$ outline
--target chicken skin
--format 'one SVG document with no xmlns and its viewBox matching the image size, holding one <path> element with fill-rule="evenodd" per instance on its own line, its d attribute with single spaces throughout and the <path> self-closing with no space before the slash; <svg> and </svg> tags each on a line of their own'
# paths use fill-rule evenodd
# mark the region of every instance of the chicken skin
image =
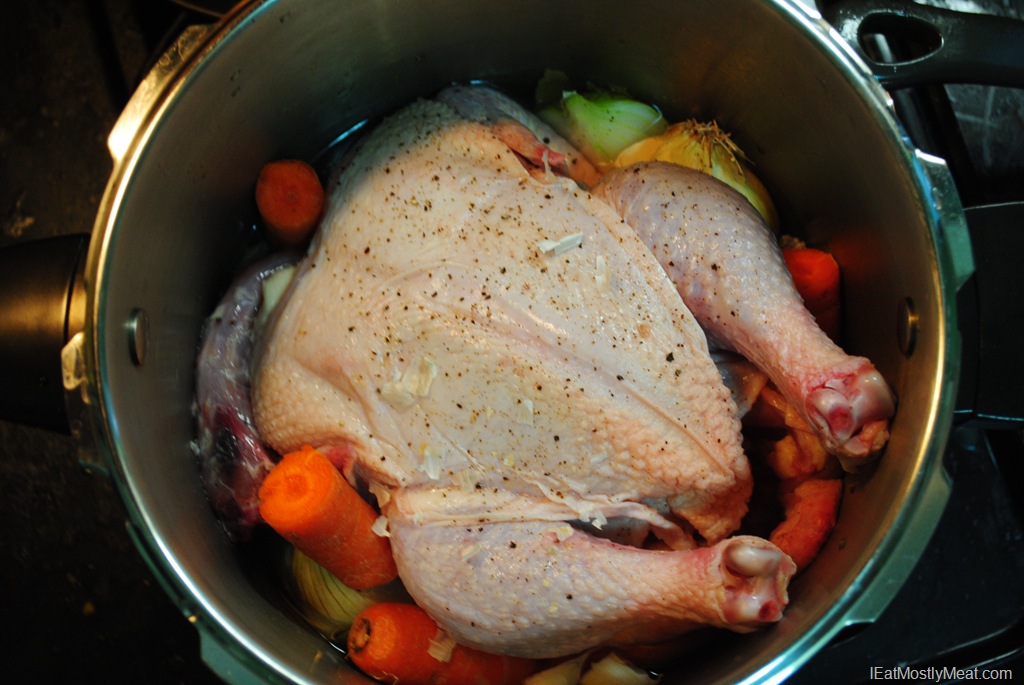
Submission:
<svg viewBox="0 0 1024 685">
<path fill-rule="evenodd" d="M 492 652 L 561 656 L 628 635 L 675 634 L 702 622 L 743 631 L 779 619 L 794 566 L 776 547 L 758 538 L 727 538 L 740 525 L 752 487 L 735 405 L 710 356 L 705 335 L 648 247 L 609 205 L 544 166 L 549 158 L 507 112 L 467 116 L 458 91 L 405 108 L 372 131 L 338 177 L 322 227 L 254 350 L 252 400 L 259 435 L 280 453 L 311 443 L 332 457 L 352 481 L 368 485 L 385 517 L 402 580 L 417 601 L 456 639 Z M 623 524 L 671 549 L 648 550 L 606 538 Z M 526 139 L 529 155 L 515 148 Z"/>
<path fill-rule="evenodd" d="M 875 366 L 866 358 L 848 355 L 819 328 L 794 287 L 774 235 L 748 201 L 737 192 L 703 172 L 664 162 L 646 162 L 619 169 L 603 177 L 593 192 L 608 201 L 637 232 L 676 285 L 682 298 L 715 344 L 739 353 L 763 370 L 822 439 L 826 448 L 852 470 L 881 451 L 889 438 L 889 421 L 895 412 L 895 396 Z"/>
</svg>

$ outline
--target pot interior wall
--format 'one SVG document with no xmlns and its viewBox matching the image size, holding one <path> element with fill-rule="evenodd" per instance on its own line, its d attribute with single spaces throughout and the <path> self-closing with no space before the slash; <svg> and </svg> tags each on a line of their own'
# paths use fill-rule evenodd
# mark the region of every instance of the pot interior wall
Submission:
<svg viewBox="0 0 1024 685">
<path fill-rule="evenodd" d="M 120 487 L 136 514 L 133 523 L 183 609 L 262 669 L 293 679 L 348 681 L 355 678 L 322 639 L 286 616 L 271 581 L 272 561 L 254 561 L 227 542 L 204 500 L 190 448 L 193 362 L 202 323 L 253 240 L 251 192 L 261 163 L 280 156 L 314 157 L 345 130 L 455 81 L 480 78 L 524 89 L 549 67 L 602 84 L 627 85 L 636 96 L 661 104 L 669 118 L 715 117 L 751 156 L 782 208 L 786 230 L 833 251 L 843 267 L 847 348 L 872 358 L 901 396 L 890 449 L 873 476 L 850 481 L 838 528 L 816 565 L 793 584 L 788 618 L 767 632 L 730 641 L 729 650 L 700 669 L 692 659 L 666 682 L 737 680 L 773 664 L 780 655 L 794 665 L 830 634 L 826 626 L 860 589 L 872 559 L 915 496 L 923 463 L 933 460 L 935 397 L 944 380 L 945 322 L 922 181 L 876 86 L 848 62 L 844 51 L 818 34 L 812 21 L 787 4 L 736 0 L 643 2 L 519 0 L 515 2 L 356 0 L 344 3 L 281 0 L 248 6 L 230 17 L 162 101 L 162 108 L 115 173 L 94 239 L 92 316 L 101 404 Z M 902 298 L 913 298 L 922 326 L 915 352 L 907 358 L 897 349 L 896 312 Z M 139 308 L 149 315 L 148 355 L 140 366 L 132 363 L 125 325 Z"/>
</svg>

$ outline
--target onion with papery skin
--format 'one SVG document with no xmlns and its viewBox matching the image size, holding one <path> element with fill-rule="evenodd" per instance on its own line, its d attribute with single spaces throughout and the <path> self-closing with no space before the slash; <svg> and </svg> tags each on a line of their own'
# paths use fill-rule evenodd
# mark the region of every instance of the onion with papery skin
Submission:
<svg viewBox="0 0 1024 685">
<path fill-rule="evenodd" d="M 779 221 L 775 206 L 765 186 L 752 170 L 746 156 L 726 132 L 722 131 L 715 122 L 699 122 L 694 119 L 670 125 L 664 133 L 639 141 L 620 152 L 613 163 L 616 168 L 643 161 L 666 161 L 702 171 L 729 185 L 746 197 L 765 220 L 769 227 L 778 235 Z"/>
<path fill-rule="evenodd" d="M 523 685 L 656 685 L 662 678 L 631 663 L 614 652 L 610 652 L 599 659 L 588 664 L 592 653 L 588 651 L 532 675 L 525 680 Z"/>
<path fill-rule="evenodd" d="M 584 93 L 568 90 L 563 92 L 560 101 L 556 104 L 540 108 L 538 115 L 568 141 L 602 173 L 614 167 L 613 162 L 620 152 L 638 141 L 664 132 L 668 126 L 660 111 L 653 107 L 635 100 L 625 95 L 608 91 L 591 91 Z"/>
<path fill-rule="evenodd" d="M 344 641 L 348 630 L 356 616 L 366 607 L 379 602 L 412 601 L 399 581 L 365 590 L 356 590 L 345 585 L 327 570 L 297 549 L 291 548 L 286 552 L 290 557 L 287 565 L 288 585 L 303 617 L 317 630 L 329 639 Z"/>
<path fill-rule="evenodd" d="M 590 654 L 589 651 L 580 654 L 574 658 L 562 662 L 531 675 L 524 681 L 523 685 L 578 685 L 582 671 Z"/>
<path fill-rule="evenodd" d="M 593 663 L 580 679 L 580 685 L 654 685 L 660 681 L 661 677 L 653 677 L 649 672 L 634 665 L 613 652 Z"/>
</svg>

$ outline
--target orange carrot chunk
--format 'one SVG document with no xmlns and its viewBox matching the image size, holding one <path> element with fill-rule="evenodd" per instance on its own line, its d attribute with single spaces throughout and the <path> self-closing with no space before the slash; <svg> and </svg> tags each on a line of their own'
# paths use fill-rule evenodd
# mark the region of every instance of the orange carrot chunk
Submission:
<svg viewBox="0 0 1024 685">
<path fill-rule="evenodd" d="M 399 682 L 409 685 L 422 682 L 430 683 L 433 676 L 444 664 L 429 654 L 430 646 L 438 631 L 438 625 L 417 605 L 392 603 L 378 603 L 369 607 L 357 615 L 349 631 L 347 642 L 349 659 L 366 674 L 375 679 L 387 682 Z"/>
<path fill-rule="evenodd" d="M 349 633 L 347 643 L 349 659 L 368 676 L 380 681 L 405 685 L 517 685 L 537 669 L 535 660 L 492 654 L 457 644 L 444 647 L 441 630 L 422 608 L 412 604 L 384 602 L 373 605 L 357 615 Z"/>
<path fill-rule="evenodd" d="M 333 574 L 344 584 L 358 590 L 371 588 L 391 581 L 398 575 L 388 539 L 378 535 L 372 528 L 379 514 L 348 482 L 327 458 L 311 447 L 305 446 L 301 450 L 287 454 L 268 474 L 259 490 L 260 512 L 265 522 L 305 554 Z"/>
<path fill-rule="evenodd" d="M 821 329 L 834 340 L 838 339 L 840 324 L 840 272 L 838 264 L 830 254 L 821 250 L 810 248 L 787 249 L 782 250 L 783 256 L 790 272 L 797 290 L 803 299 L 806 307 L 813 314 Z"/>
<path fill-rule="evenodd" d="M 306 243 L 321 219 L 324 203 L 324 189 L 315 170 L 303 160 L 285 159 L 268 162 L 262 168 L 258 177 L 255 190 L 256 205 L 271 241 L 282 247 L 289 248 L 298 247 Z"/>
<path fill-rule="evenodd" d="M 783 483 L 782 496 L 785 518 L 771 534 L 769 540 L 791 557 L 800 571 L 806 568 L 815 558 L 834 527 L 842 493 L 842 481 L 837 479 L 820 479 L 812 478 L 795 483 Z"/>
</svg>

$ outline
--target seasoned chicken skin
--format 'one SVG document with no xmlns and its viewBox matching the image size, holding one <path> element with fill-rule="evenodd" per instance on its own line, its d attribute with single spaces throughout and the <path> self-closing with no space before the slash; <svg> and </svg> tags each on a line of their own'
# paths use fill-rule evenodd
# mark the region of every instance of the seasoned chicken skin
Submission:
<svg viewBox="0 0 1024 685">
<path fill-rule="evenodd" d="M 503 119 L 500 126 L 458 112 L 458 92 L 442 101 L 418 101 L 379 126 L 362 145 L 338 180 L 322 227 L 257 346 L 252 387 L 255 418 L 261 436 L 280 453 L 311 443 L 335 458 L 351 479 L 368 482 L 389 524 L 400 573 L 411 593 L 443 627 L 460 640 L 492 651 L 550 655 L 571 653 L 609 639 L 607 626 L 584 634 L 575 629 L 586 616 L 608 615 L 623 597 L 632 597 L 629 624 L 641 634 L 644 626 L 676 632 L 698 620 L 741 630 L 779 617 L 793 562 L 767 542 L 734 540 L 711 547 L 737 529 L 752 488 L 733 401 L 710 357 L 704 334 L 648 248 L 607 204 L 545 169 L 527 169 Z M 525 569 L 548 569 L 526 593 L 513 577 L 468 569 L 492 555 L 496 564 L 514 537 Z M 623 520 L 652 532 L 676 551 L 644 551 L 593 537 Z M 498 596 L 518 606 L 493 622 L 477 622 Z M 549 610 L 566 598 L 568 586 L 584 617 Z M 737 576 L 720 560 L 726 549 L 744 572 Z M 543 615 L 522 631 L 516 614 Z M 544 567 L 553 545 L 566 563 Z M 617 595 L 594 590 L 618 584 Z M 650 585 L 640 594 L 629 583 Z"/>
<path fill-rule="evenodd" d="M 457 642 L 488 649 L 499 643 L 501 651 L 526 656 L 551 656 L 575 653 L 587 645 L 664 641 L 700 625 L 723 626 L 738 632 L 750 631 L 781 618 L 793 562 L 768 541 L 750 536 L 731 537 L 714 545 L 683 551 L 647 551 L 596 538 L 565 526 L 536 522 L 457 528 L 417 525 L 404 518 L 396 521 L 392 535 L 397 563 L 409 590 L 431 614 L 446 617 L 444 625 Z M 459 563 L 445 563 L 454 557 Z"/>
<path fill-rule="evenodd" d="M 702 326 L 715 343 L 742 354 L 764 371 L 821 437 L 827 449 L 841 459 L 851 470 L 883 449 L 889 437 L 889 422 L 895 411 L 895 395 L 869 359 L 848 355 L 820 329 L 793 286 L 775 237 L 755 209 L 742 195 L 709 175 L 678 165 L 662 162 L 646 162 L 619 169 L 603 177 L 593 191 L 613 205 L 655 255 Z"/>
</svg>

